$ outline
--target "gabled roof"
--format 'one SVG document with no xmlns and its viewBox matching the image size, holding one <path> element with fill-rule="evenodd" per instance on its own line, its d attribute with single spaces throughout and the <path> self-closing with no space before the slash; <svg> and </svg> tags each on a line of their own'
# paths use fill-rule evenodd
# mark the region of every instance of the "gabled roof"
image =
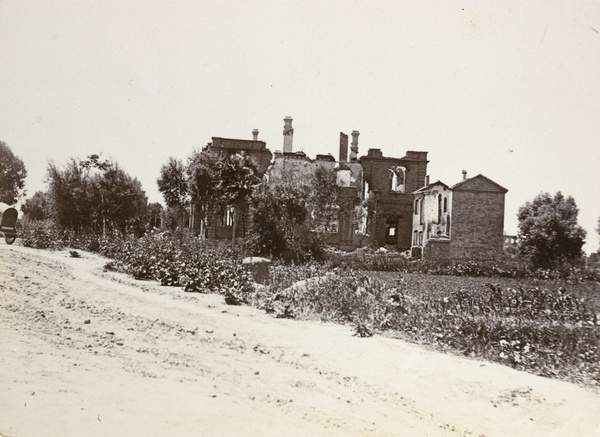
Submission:
<svg viewBox="0 0 600 437">
<path fill-rule="evenodd" d="M 428 185 L 417 190 L 412 193 L 413 194 L 423 193 L 431 190 L 434 186 L 439 185 L 440 185 L 447 189 L 450 187 L 439 180 L 437 181 Z"/>
<path fill-rule="evenodd" d="M 472 191 L 501 192 L 506 193 L 508 190 L 495 182 L 484 176 L 480 174 L 474 177 L 464 180 L 454 185 L 450 189 L 453 191 Z"/>
</svg>

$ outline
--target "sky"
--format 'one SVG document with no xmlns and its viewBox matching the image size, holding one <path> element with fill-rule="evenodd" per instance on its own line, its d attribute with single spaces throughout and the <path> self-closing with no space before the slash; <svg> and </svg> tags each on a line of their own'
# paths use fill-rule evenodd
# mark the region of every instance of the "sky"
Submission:
<svg viewBox="0 0 600 437">
<path fill-rule="evenodd" d="M 314 158 L 319 153 L 338 155 L 339 133 L 359 130 L 359 156 L 379 147 L 386 156 L 403 157 L 407 151 L 428 151 L 430 179 L 452 185 L 461 180 L 463 168 L 471 177 L 481 173 L 509 190 L 506 196 L 505 233 L 516 235 L 518 209 L 543 191 L 573 196 L 579 208 L 579 223 L 587 232 L 585 252 L 595 252 L 600 246 L 597 230 L 600 208 L 600 1 L 510 1 L 236 0 L 0 0 L 0 137 L 27 166 L 27 195 L 46 188 L 44 180 L 49 160 L 62 167 L 71 158 L 97 154 L 113 160 L 141 182 L 150 202 L 163 202 L 156 185 L 161 166 L 172 156 L 185 160 L 194 150 L 207 144 L 213 136 L 251 139 L 253 128 L 272 151 L 282 149 L 284 117 L 293 117 L 294 148 Z"/>
</svg>

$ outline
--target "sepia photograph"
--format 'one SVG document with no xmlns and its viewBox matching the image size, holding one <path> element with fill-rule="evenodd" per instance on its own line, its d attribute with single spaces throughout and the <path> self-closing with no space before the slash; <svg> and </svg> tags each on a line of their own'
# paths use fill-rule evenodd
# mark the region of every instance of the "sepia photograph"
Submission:
<svg viewBox="0 0 600 437">
<path fill-rule="evenodd" d="M 0 0 L 0 437 L 215 436 L 600 437 L 600 0 L 461 1 L 423 0 Z"/>
</svg>

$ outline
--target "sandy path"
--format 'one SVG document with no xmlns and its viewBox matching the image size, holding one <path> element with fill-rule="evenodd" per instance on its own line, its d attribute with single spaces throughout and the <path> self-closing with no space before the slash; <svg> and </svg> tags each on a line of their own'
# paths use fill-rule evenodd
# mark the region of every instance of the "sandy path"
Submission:
<svg viewBox="0 0 600 437">
<path fill-rule="evenodd" d="M 101 271 L 106 260 L 84 252 L 80 258 L 71 258 L 67 250 L 53 253 L 0 244 L 0 434 L 7 436 L 198 436 L 366 436 L 600 436 L 600 396 L 573 385 L 534 376 L 497 365 L 440 354 L 397 340 L 380 337 L 361 339 L 352 336 L 350 327 L 276 319 L 252 308 L 226 306 L 220 296 L 193 294 Z"/>
</svg>

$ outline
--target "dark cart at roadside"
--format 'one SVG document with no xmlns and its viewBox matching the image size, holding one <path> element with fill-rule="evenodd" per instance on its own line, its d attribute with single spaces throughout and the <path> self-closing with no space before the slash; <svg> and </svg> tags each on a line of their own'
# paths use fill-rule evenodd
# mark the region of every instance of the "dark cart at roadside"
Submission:
<svg viewBox="0 0 600 437">
<path fill-rule="evenodd" d="M 18 213 L 16 209 L 4 203 L 0 202 L 0 235 L 4 235 L 5 240 L 8 245 L 13 244 L 17 236 L 16 228 Z"/>
</svg>

